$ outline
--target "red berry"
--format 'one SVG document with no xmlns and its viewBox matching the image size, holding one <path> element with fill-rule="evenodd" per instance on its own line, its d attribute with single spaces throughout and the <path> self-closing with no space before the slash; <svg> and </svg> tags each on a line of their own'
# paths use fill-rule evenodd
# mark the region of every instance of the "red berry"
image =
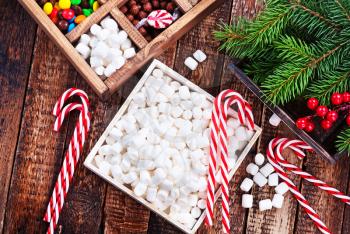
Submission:
<svg viewBox="0 0 350 234">
<path fill-rule="evenodd" d="M 306 126 L 307 122 L 308 122 L 306 118 L 299 118 L 296 122 L 296 124 L 297 128 L 302 129 L 304 129 Z"/>
<path fill-rule="evenodd" d="M 325 130 L 327 130 L 331 128 L 332 126 L 332 122 L 328 120 L 324 119 L 326 120 L 322 120 L 321 123 L 321 127 Z"/>
<path fill-rule="evenodd" d="M 346 122 L 349 127 L 350 125 L 350 114 L 349 114 L 346 119 Z"/>
<path fill-rule="evenodd" d="M 334 105 L 338 105 L 342 104 L 343 100 L 343 95 L 339 93 L 335 92 L 337 93 L 333 93 L 331 97 L 331 103 Z"/>
<path fill-rule="evenodd" d="M 303 129 L 307 132 L 312 132 L 315 128 L 315 126 L 313 122 L 309 121 L 308 123 L 307 121 L 305 128 Z"/>
<path fill-rule="evenodd" d="M 325 118 L 331 122 L 335 122 L 338 118 L 338 113 L 336 111 L 332 110 L 333 111 L 329 111 L 326 116 L 327 117 Z"/>
<path fill-rule="evenodd" d="M 316 110 L 316 112 L 317 116 L 321 117 L 325 117 L 328 112 L 328 108 L 325 106 L 318 106 Z"/>
<path fill-rule="evenodd" d="M 343 102 L 348 103 L 346 102 L 350 102 L 350 93 L 349 92 L 345 92 L 342 94 L 343 98 Z"/>
<path fill-rule="evenodd" d="M 317 107 L 319 103 L 318 99 L 314 98 L 309 98 L 307 101 L 307 105 L 310 110 L 315 110 Z"/>
</svg>

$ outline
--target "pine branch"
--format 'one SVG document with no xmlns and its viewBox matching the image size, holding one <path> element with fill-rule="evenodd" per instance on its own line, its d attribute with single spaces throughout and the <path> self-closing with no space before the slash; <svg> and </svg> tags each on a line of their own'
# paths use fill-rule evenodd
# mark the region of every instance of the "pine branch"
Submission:
<svg viewBox="0 0 350 234">
<path fill-rule="evenodd" d="M 320 5 L 323 6 L 323 11 L 328 13 L 328 17 L 334 22 L 339 25 L 343 27 L 349 27 L 350 23 L 350 10 L 349 12 L 350 7 L 350 3 L 349 1 L 337 0 L 328 0 L 323 4 Z"/>
<path fill-rule="evenodd" d="M 336 146 L 339 152 L 347 151 L 349 155 L 350 153 L 350 128 L 347 128 L 347 129 L 340 133 L 336 141 Z"/>
</svg>

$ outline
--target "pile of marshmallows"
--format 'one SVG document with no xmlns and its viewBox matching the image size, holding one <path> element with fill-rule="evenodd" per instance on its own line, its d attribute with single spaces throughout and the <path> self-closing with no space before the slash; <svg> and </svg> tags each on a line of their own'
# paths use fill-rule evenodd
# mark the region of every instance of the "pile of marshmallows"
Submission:
<svg viewBox="0 0 350 234">
<path fill-rule="evenodd" d="M 285 194 L 289 189 L 288 185 L 284 182 L 279 184 L 279 177 L 277 173 L 272 173 L 275 171 L 273 167 L 270 163 L 267 163 L 263 166 L 265 159 L 264 154 L 258 153 L 255 157 L 255 164 L 251 163 L 247 166 L 246 171 L 253 176 L 253 180 L 249 178 L 245 178 L 241 184 L 240 189 L 245 192 L 249 192 L 255 182 L 260 188 L 267 184 L 272 187 L 275 187 L 275 193 L 273 199 L 267 199 L 259 201 L 259 210 L 262 211 L 269 210 L 273 207 L 278 208 L 282 208 L 283 203 L 284 199 L 283 194 Z M 253 208 L 253 195 L 249 194 L 242 194 L 242 207 L 247 208 Z M 259 170 L 259 166 L 262 166 L 260 169 Z"/>
<path fill-rule="evenodd" d="M 120 30 L 116 21 L 109 17 L 105 17 L 100 23 L 100 25 L 94 24 L 91 26 L 89 34 L 83 34 L 80 39 L 79 42 L 75 48 L 85 59 L 89 59 L 90 65 L 94 70 L 96 74 L 102 77 L 110 77 L 115 71 L 120 69 L 126 62 L 126 60 L 135 56 L 136 52 L 128 35 L 124 30 Z"/>
<path fill-rule="evenodd" d="M 136 196 L 144 198 L 157 209 L 166 213 L 172 219 L 191 229 L 206 207 L 207 170 L 209 155 L 209 126 L 212 109 L 212 102 L 207 99 L 206 95 L 191 90 L 168 76 L 160 69 L 156 68 L 147 80 L 141 90 L 134 95 L 125 113 L 113 127 L 94 159 L 95 164 L 103 174 L 109 176 L 114 180 L 131 188 Z M 232 117 L 229 121 L 229 126 L 233 127 L 229 132 L 231 145 L 230 168 L 235 164 L 237 150 L 242 150 L 253 135 L 253 132 L 240 125 L 238 119 Z"/>
</svg>

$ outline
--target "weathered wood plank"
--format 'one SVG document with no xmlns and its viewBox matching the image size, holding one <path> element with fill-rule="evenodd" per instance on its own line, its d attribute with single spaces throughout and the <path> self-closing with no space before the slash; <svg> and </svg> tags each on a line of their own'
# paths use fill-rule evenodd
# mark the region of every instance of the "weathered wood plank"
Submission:
<svg viewBox="0 0 350 234">
<path fill-rule="evenodd" d="M 35 45 L 33 62 L 28 84 L 27 94 L 22 118 L 23 118 L 16 154 L 6 210 L 4 229 L 4 233 L 42 233 L 46 231 L 47 225 L 42 221 L 57 174 L 61 165 L 65 137 L 66 125 L 64 125 L 59 133 L 54 133 L 52 129 L 54 118 L 52 115 L 52 109 L 57 99 L 66 88 L 72 86 L 76 73 L 63 56 L 59 53 L 57 48 L 48 38 L 43 31 L 39 30 Z"/>
<path fill-rule="evenodd" d="M 311 207 L 319 214 L 322 220 L 328 227 L 332 233 L 342 233 L 343 216 L 345 209 L 350 211 L 350 207 L 339 200 L 331 196 L 319 189 L 315 187 L 310 183 L 304 180 L 303 179 L 301 187 L 301 192 L 309 202 Z M 347 186 L 346 182 L 349 178 L 350 162 L 349 158 L 344 157 L 334 165 L 330 165 L 329 162 L 317 155 L 310 155 L 306 160 L 304 166 L 304 170 L 315 176 L 321 180 L 338 189 L 341 191 L 346 192 Z M 303 209 L 299 205 L 299 209 L 295 233 L 320 233 L 309 217 L 307 215 Z M 346 224 L 350 220 L 344 220 Z"/>
<path fill-rule="evenodd" d="M 36 30 L 35 24 L 16 1 L 11 1 L 1 0 L 0 3 L 0 142 L 0 190 L 2 191 L 0 194 L 0 233 L 2 233 L 3 228 L 5 211 L 12 169 L 21 120 L 21 116 L 27 81 L 29 76 L 31 58 L 34 45 Z M 15 41 L 13 38 L 17 38 Z"/>
<path fill-rule="evenodd" d="M 350 217 L 350 208 L 346 206 L 343 218 L 343 222 L 342 233 L 350 233 L 350 221 L 349 223 Z M 345 194 L 349 195 L 350 193 L 350 172 L 347 180 L 348 181 L 347 184 L 347 193 Z M 349 164 L 350 162 L 346 162 Z M 343 182 L 346 183 L 346 181 Z"/>
</svg>

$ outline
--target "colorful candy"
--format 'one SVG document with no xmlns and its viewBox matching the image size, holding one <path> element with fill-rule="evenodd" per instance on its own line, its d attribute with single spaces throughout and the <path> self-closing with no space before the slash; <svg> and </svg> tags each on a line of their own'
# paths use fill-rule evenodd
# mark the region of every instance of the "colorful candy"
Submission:
<svg viewBox="0 0 350 234">
<path fill-rule="evenodd" d="M 99 1 L 95 0 L 35 0 L 42 8 L 46 15 L 48 15 L 52 22 L 57 25 L 58 28 L 64 33 L 70 32 L 72 30 L 100 7 Z"/>
</svg>

